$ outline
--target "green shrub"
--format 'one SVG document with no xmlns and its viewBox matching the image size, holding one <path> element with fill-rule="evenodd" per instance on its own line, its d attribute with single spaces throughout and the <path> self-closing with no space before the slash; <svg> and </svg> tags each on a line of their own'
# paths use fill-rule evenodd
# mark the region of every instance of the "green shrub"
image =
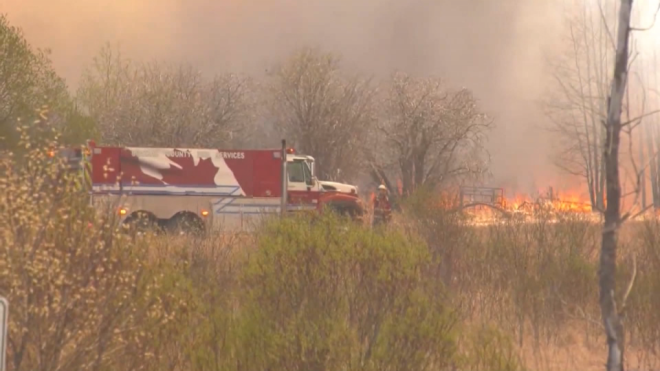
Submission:
<svg viewBox="0 0 660 371">
<path fill-rule="evenodd" d="M 461 369 L 473 371 L 522 371 L 524 368 L 513 344 L 512 340 L 496 327 L 485 325 L 474 327 L 466 334 L 463 347 Z"/>
<path fill-rule="evenodd" d="M 101 370 L 121 364 L 125 367 L 126 355 L 138 347 L 144 324 L 161 325 L 167 318 L 158 293 L 158 274 L 146 265 L 146 243 L 136 243 L 117 233 L 113 219 L 101 215 L 91 208 L 79 190 L 77 174 L 69 172 L 62 161 L 48 156 L 48 151 L 56 146 L 49 135 L 30 137 L 27 128 L 21 128 L 19 146 L 24 149 L 20 154 L 10 153 L 2 160 L 0 184 L 0 242 L 0 294 L 8 298 L 10 305 L 8 355 L 8 370 Z M 38 121 L 31 129 L 43 127 L 42 134 L 51 129 Z"/>
<path fill-rule="evenodd" d="M 455 318 L 436 285 L 429 285 L 427 275 L 431 261 L 429 252 L 423 243 L 395 232 L 378 233 L 361 228 L 329 214 L 312 222 L 302 218 L 293 218 L 269 223 L 259 236 L 258 250 L 249 256 L 242 280 L 241 305 L 242 337 L 247 369 L 292 370 L 386 370 L 442 368 L 453 361 L 455 354 Z"/>
</svg>

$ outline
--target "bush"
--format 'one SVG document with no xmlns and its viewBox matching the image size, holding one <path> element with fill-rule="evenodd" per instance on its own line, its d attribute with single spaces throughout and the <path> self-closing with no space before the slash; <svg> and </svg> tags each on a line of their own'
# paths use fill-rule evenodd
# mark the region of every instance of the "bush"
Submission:
<svg viewBox="0 0 660 371">
<path fill-rule="evenodd" d="M 245 369 L 289 370 L 293 369 L 334 370 L 386 370 L 442 368 L 454 361 L 456 319 L 438 286 L 427 284 L 431 259 L 424 243 L 395 232 L 375 233 L 343 221 L 331 214 L 310 223 L 307 219 L 295 218 L 269 223 L 259 236 L 258 250 L 249 256 L 242 278 L 242 346 L 249 355 Z"/>
<path fill-rule="evenodd" d="M 8 352 L 8 366 L 10 370 L 97 370 L 124 363 L 126 355 L 141 342 L 142 326 L 149 324 L 156 326 L 166 320 L 158 293 L 158 275 L 146 265 L 146 245 L 133 242 L 118 234 L 112 219 L 98 214 L 89 206 L 80 190 L 77 175 L 69 172 L 63 162 L 48 156 L 49 150 L 57 145 L 48 134 L 30 138 L 27 127 L 22 127 L 19 144 L 23 151 L 9 154 L 2 160 L 0 186 L 0 270 L 0 293 L 8 298 L 11 307 Z M 43 127 L 42 133 L 49 130 L 46 122 L 37 122 L 31 129 Z"/>
<path fill-rule="evenodd" d="M 484 325 L 471 328 L 465 337 L 465 344 L 463 350 L 462 368 L 471 371 L 522 371 L 524 369 L 511 340 L 500 330 L 496 327 L 491 325 Z"/>
</svg>

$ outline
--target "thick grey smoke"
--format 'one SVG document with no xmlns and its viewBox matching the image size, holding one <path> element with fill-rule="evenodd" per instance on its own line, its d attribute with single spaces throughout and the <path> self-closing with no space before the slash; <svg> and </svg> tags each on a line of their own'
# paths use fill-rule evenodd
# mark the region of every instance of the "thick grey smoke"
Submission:
<svg viewBox="0 0 660 371">
<path fill-rule="evenodd" d="M 129 57 L 143 59 L 154 58 L 192 63 L 207 73 L 230 71 L 258 74 L 296 47 L 311 45 L 338 52 L 343 56 L 347 68 L 381 77 L 396 69 L 419 75 L 434 75 L 443 77 L 453 84 L 470 87 L 481 100 L 484 107 L 497 118 L 497 131 L 491 136 L 489 144 L 496 184 L 526 189 L 534 184 L 541 186 L 555 181 L 557 172 L 548 160 L 551 144 L 542 128 L 543 116 L 535 105 L 547 82 L 545 59 L 557 43 L 560 25 L 557 2 L 532 0 L 161 0 L 0 0 L 0 12 L 6 13 L 13 24 L 22 27 L 28 39 L 37 47 L 49 47 L 57 69 L 74 88 L 81 72 L 104 42 L 119 43 Z"/>
</svg>

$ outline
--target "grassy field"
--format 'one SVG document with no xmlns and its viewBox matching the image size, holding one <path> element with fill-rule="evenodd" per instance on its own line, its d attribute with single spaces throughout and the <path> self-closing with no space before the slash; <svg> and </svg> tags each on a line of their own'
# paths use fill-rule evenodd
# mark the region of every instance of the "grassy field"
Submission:
<svg viewBox="0 0 660 371">
<path fill-rule="evenodd" d="M 450 216 L 423 206 L 429 204 L 413 197 L 388 228 L 374 230 L 343 221 L 331 215 L 312 221 L 298 217 L 265 221 L 256 234 L 247 236 L 216 235 L 205 239 L 159 236 L 132 237 L 116 232 L 113 219 L 89 209 L 74 174 L 66 174 L 45 155 L 44 146 L 33 145 L 20 155 L 4 158 L 0 190 L 0 293 L 8 298 L 11 305 L 7 370 L 246 370 L 533 370 L 602 369 L 605 353 L 597 297 L 599 226 L 572 214 L 555 223 L 541 218 L 532 223 L 511 222 L 479 228 L 463 224 L 457 215 Z M 660 338 L 660 223 L 654 220 L 625 225 L 620 234 L 620 287 L 627 285 L 635 262 L 637 277 L 627 307 L 628 367 L 643 369 L 660 368 L 657 354 Z"/>
</svg>

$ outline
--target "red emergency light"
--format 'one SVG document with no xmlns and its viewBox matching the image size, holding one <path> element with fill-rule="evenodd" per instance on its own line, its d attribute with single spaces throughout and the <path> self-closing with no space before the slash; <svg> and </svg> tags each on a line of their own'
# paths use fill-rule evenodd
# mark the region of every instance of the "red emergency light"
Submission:
<svg viewBox="0 0 660 371">
<path fill-rule="evenodd" d="M 292 148 L 287 148 L 286 151 L 287 154 L 295 154 L 295 150 Z"/>
</svg>

